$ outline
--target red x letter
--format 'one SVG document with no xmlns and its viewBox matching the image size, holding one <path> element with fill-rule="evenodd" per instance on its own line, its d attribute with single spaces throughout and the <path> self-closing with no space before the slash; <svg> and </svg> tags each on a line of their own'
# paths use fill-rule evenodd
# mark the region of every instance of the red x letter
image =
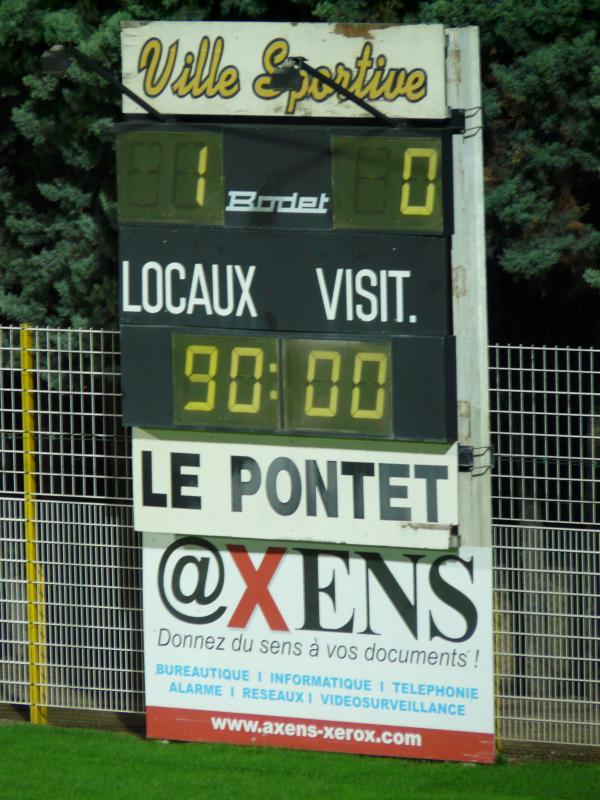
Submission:
<svg viewBox="0 0 600 800">
<path fill-rule="evenodd" d="M 268 589 L 268 585 L 285 553 L 285 548 L 268 548 L 263 559 L 256 570 L 245 548 L 240 545 L 228 545 L 227 547 L 239 571 L 246 583 L 246 589 L 228 624 L 228 627 L 243 628 L 247 625 L 255 607 L 260 607 L 268 624 L 272 630 L 289 630 Z"/>
</svg>

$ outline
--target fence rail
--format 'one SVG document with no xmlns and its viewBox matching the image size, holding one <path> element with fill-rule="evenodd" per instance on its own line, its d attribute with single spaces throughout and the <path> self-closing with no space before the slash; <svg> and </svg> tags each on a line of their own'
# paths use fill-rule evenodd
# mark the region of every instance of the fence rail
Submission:
<svg viewBox="0 0 600 800">
<path fill-rule="evenodd" d="M 34 417 L 32 453 L 36 496 L 35 564 L 44 574 L 44 597 L 28 597 L 26 525 L 27 521 L 24 446 L 22 330 L 10 327 L 0 329 L 0 705 L 29 705 L 39 693 L 50 708 L 132 713 L 144 711 L 141 597 L 141 546 L 132 528 L 130 442 L 120 423 L 119 335 L 114 331 L 29 329 Z M 544 743 L 556 746 L 600 747 L 600 513 L 596 496 L 600 466 L 600 350 L 493 345 L 490 349 L 492 443 L 497 457 L 494 481 L 494 570 L 497 734 L 500 742 Z M 37 604 L 44 636 L 44 663 L 31 651 L 31 606 Z"/>
</svg>

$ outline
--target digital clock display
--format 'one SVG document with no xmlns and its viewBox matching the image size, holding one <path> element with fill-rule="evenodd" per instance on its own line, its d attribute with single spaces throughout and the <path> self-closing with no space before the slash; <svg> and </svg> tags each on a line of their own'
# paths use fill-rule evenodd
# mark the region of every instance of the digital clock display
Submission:
<svg viewBox="0 0 600 800">
<path fill-rule="evenodd" d="M 277 432 L 319 432 L 355 434 L 367 437 L 390 437 L 392 433 L 391 347 L 389 343 L 325 339 L 218 336 L 174 333 L 172 339 L 173 422 L 178 425 L 206 428 L 267 430 Z"/>
<path fill-rule="evenodd" d="M 260 427 L 270 430 L 279 430 L 281 426 L 279 374 L 280 370 L 278 341 L 274 338 L 219 336 L 208 336 L 200 334 L 172 334 L 173 423 L 186 426 L 237 428 Z"/>
<path fill-rule="evenodd" d="M 205 225 L 223 224 L 223 191 L 222 136 L 220 132 L 205 131 L 162 133 L 143 130 L 119 137 L 117 153 L 117 169 L 120 222 L 164 222 Z"/>
<path fill-rule="evenodd" d="M 334 228 L 403 230 L 433 232 L 441 230 L 443 226 L 442 177 L 442 150 L 440 138 L 382 137 L 332 136 L 332 176 L 334 204 L 333 217 Z"/>
<path fill-rule="evenodd" d="M 126 426 L 293 435 L 306 437 L 331 436 L 377 439 L 450 442 L 456 438 L 455 348 L 452 336 L 383 336 L 367 338 L 245 331 L 205 331 L 164 326 L 122 325 L 121 344 L 123 371 L 123 415 Z"/>
<path fill-rule="evenodd" d="M 287 389 L 284 398 L 284 416 L 288 429 L 303 432 L 317 431 L 353 433 L 368 436 L 392 436 L 392 417 L 391 350 L 389 342 L 374 342 L 298 339 L 285 339 L 284 344 L 284 364 Z"/>
</svg>

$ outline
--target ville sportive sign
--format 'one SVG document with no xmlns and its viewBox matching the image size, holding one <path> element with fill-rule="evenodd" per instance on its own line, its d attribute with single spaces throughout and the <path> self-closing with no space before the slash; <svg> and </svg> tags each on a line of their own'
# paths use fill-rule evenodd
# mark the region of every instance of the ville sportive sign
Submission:
<svg viewBox="0 0 600 800">
<path fill-rule="evenodd" d="M 303 72 L 300 85 L 296 89 L 279 90 L 272 87 L 273 72 L 291 56 L 303 56 L 309 64 L 389 116 L 420 119 L 447 117 L 445 86 L 444 29 L 442 25 L 399 26 L 368 24 L 320 24 L 209 22 L 126 22 L 122 30 L 123 83 L 162 113 L 182 115 L 246 115 L 338 117 L 368 117 L 369 113 L 341 97 L 334 90 Z M 123 113 L 140 113 L 140 108 L 132 100 L 123 96 Z"/>
</svg>

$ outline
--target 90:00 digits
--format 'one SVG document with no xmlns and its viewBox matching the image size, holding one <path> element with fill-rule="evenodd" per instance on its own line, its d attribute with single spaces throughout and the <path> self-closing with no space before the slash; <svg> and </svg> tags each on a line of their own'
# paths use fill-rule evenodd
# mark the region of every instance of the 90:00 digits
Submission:
<svg viewBox="0 0 600 800">
<path fill-rule="evenodd" d="M 287 339 L 228 336 L 195 336 L 174 334 L 174 414 L 180 422 L 201 426 L 244 427 L 253 416 L 257 426 L 270 429 L 371 430 L 386 436 L 390 414 L 390 347 L 388 343 L 330 340 Z M 284 422 L 280 425 L 279 412 L 281 404 Z"/>
</svg>

